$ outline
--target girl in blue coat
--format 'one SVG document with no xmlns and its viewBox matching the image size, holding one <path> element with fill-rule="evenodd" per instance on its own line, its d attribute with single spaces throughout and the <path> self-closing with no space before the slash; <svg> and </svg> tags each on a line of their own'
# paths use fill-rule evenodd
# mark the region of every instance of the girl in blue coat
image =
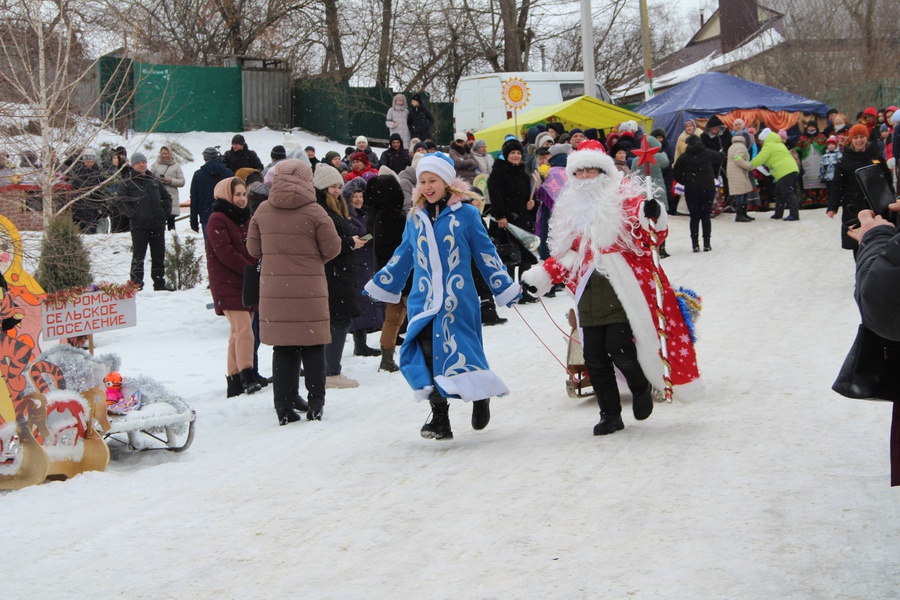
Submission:
<svg viewBox="0 0 900 600">
<path fill-rule="evenodd" d="M 406 223 L 402 241 L 387 265 L 366 285 L 365 292 L 377 300 L 397 303 L 412 271 L 412 290 L 408 299 L 408 329 L 400 354 L 400 369 L 414 391 L 417 401 L 428 397 L 432 410 L 432 417 L 421 429 L 422 438 L 448 440 L 453 438 L 448 415 L 448 397 L 473 401 L 472 425 L 476 429 L 483 429 L 489 422 L 489 397 L 507 395 L 508 389 L 498 376 L 489 369 L 483 348 L 480 303 L 472 275 L 472 258 L 488 283 L 499 305 L 513 305 L 520 296 L 520 286 L 510 278 L 482 224 L 480 212 L 463 200 L 476 197 L 462 180 L 456 180 L 453 160 L 438 151 L 420 158 L 416 171 L 418 184 L 413 193 L 414 207 Z"/>
</svg>

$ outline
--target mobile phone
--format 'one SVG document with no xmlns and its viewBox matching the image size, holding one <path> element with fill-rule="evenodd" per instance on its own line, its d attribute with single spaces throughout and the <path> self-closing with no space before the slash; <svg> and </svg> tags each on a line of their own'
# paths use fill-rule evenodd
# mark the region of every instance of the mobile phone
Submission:
<svg viewBox="0 0 900 600">
<path fill-rule="evenodd" d="M 844 224 L 849 229 L 854 229 L 860 227 L 860 221 L 858 218 L 854 218 Z"/>
<path fill-rule="evenodd" d="M 373 238 L 372 234 L 368 234 L 366 235 L 361 237 L 360 239 L 367 242 L 368 241 L 369 241 Z"/>
</svg>

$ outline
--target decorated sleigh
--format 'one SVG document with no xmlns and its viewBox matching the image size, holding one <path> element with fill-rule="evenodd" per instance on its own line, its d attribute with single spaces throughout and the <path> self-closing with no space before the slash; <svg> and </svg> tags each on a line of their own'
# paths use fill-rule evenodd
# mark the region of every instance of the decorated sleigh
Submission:
<svg viewBox="0 0 900 600">
<path fill-rule="evenodd" d="M 107 414 L 109 427 L 102 430 L 106 442 L 135 451 L 162 450 L 181 452 L 189 448 L 193 441 L 196 413 L 184 400 L 167 390 L 163 385 L 148 377 L 137 377 L 123 380 L 122 393 L 125 397 L 140 396 L 140 404 L 138 408 L 119 415 Z"/>
</svg>

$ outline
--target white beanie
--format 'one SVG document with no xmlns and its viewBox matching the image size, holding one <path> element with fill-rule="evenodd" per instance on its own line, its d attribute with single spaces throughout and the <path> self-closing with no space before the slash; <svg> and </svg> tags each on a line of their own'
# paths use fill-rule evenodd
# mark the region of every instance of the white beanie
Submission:
<svg viewBox="0 0 900 600">
<path fill-rule="evenodd" d="M 323 190 L 334 185 L 343 185 L 343 179 L 337 169 L 325 163 L 319 163 L 316 168 L 312 181 L 315 188 Z"/>
<path fill-rule="evenodd" d="M 438 175 L 449 187 L 456 177 L 456 172 L 453 161 L 446 155 L 441 152 L 434 152 L 436 153 L 426 154 L 420 159 L 416 168 L 416 178 L 418 180 L 423 172 L 429 172 Z"/>
<path fill-rule="evenodd" d="M 366 137 L 362 135 L 361 135 L 356 138 L 356 146 L 357 146 L 362 142 L 368 145 L 368 142 Z"/>
<path fill-rule="evenodd" d="M 464 132 L 458 131 L 454 133 L 453 140 L 455 141 L 466 142 L 467 138 L 466 133 Z"/>
<path fill-rule="evenodd" d="M 622 133 L 626 131 L 634 132 L 631 125 L 629 121 L 625 121 L 619 124 L 619 132 Z"/>
<path fill-rule="evenodd" d="M 764 142 L 765 138 L 772 132 L 770 128 L 764 128 L 763 130 L 758 133 L 757 138 L 760 142 Z"/>
</svg>

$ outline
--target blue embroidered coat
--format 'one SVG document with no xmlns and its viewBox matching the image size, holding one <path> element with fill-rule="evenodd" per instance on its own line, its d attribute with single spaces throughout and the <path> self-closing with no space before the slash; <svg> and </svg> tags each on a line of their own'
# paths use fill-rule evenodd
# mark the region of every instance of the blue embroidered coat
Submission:
<svg viewBox="0 0 900 600">
<path fill-rule="evenodd" d="M 411 271 L 413 275 L 412 288 L 407 304 L 409 323 L 405 339 L 400 351 L 400 369 L 414 391 L 417 401 L 427 397 L 432 389 L 432 371 L 426 363 L 416 337 L 430 323 L 433 333 L 433 364 L 434 382 L 444 397 L 456 397 L 471 401 L 507 394 L 509 390 L 498 376 L 489 369 L 483 348 L 480 303 L 472 275 L 472 258 L 490 287 L 499 305 L 507 305 L 517 299 L 521 289 L 509 276 L 484 228 L 479 210 L 454 196 L 432 224 L 424 208 L 415 209 L 407 220 L 402 241 L 386 266 L 374 275 L 365 288 L 366 293 L 381 301 L 395 303 L 400 301 L 401 293 Z"/>
</svg>

